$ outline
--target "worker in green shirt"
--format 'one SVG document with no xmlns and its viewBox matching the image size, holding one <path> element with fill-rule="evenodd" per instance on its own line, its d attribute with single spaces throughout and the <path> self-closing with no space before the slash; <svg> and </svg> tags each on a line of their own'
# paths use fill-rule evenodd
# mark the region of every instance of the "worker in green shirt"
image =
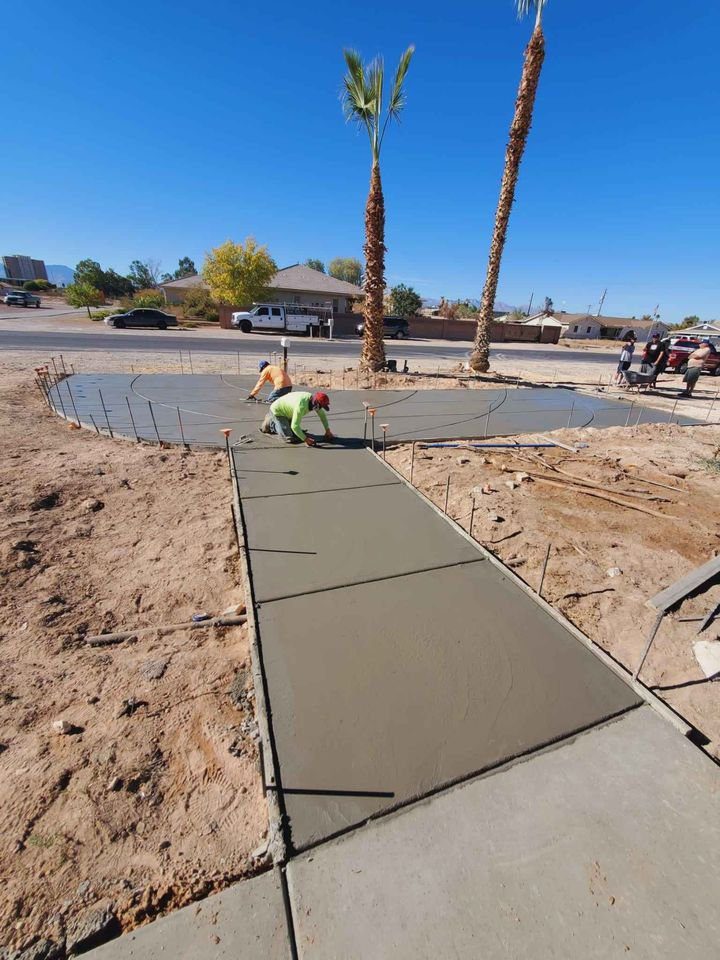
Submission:
<svg viewBox="0 0 720 960">
<path fill-rule="evenodd" d="M 334 439 L 330 430 L 326 413 L 330 404 L 329 397 L 323 392 L 312 393 L 305 391 L 298 391 L 288 394 L 274 401 L 260 428 L 261 433 L 280 435 L 288 443 L 303 442 L 309 446 L 316 446 L 316 441 L 304 432 L 301 425 L 303 417 L 311 410 L 316 410 L 325 431 L 325 439 L 330 441 Z"/>
</svg>

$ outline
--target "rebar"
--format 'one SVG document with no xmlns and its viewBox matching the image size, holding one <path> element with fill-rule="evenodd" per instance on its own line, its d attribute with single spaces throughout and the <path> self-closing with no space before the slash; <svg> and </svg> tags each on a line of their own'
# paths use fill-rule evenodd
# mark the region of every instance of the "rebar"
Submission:
<svg viewBox="0 0 720 960">
<path fill-rule="evenodd" d="M 191 375 L 193 375 L 194 371 L 193 372 L 192 356 L 191 351 L 188 351 L 188 355 L 190 370 Z"/>
<path fill-rule="evenodd" d="M 376 449 L 375 438 L 375 410 L 371 408 L 370 412 L 371 418 L 371 432 L 372 450 L 374 453 Z"/>
<path fill-rule="evenodd" d="M 383 460 L 386 460 L 386 435 L 387 429 L 389 425 L 387 424 L 382 424 L 381 427 L 383 431 L 383 447 L 382 445 Z"/>
<path fill-rule="evenodd" d="M 151 401 L 148 401 L 148 405 L 150 414 L 156 434 L 158 444 L 161 448 L 162 445 L 156 421 L 152 407 Z"/>
<path fill-rule="evenodd" d="M 237 355 L 237 371 L 238 377 L 240 374 L 240 370 L 241 366 L 240 361 L 240 353 L 238 350 Z"/>
<path fill-rule="evenodd" d="M 185 440 L 181 415 L 180 409 L 178 405 L 177 412 L 179 427 L 181 439 L 183 445 L 187 450 L 188 446 Z"/>
<path fill-rule="evenodd" d="M 474 494 L 471 494 L 472 503 L 470 517 L 469 532 L 471 537 L 473 536 L 473 532 L 474 518 L 476 506 L 476 502 Z"/>
<path fill-rule="evenodd" d="M 75 419 L 79 429 L 81 425 L 77 409 L 71 389 L 70 384 L 70 380 L 66 379 L 65 381 L 73 408 L 75 415 Z"/>
<path fill-rule="evenodd" d="M 567 424 L 567 427 L 570 428 L 574 411 L 575 403 L 575 397 L 573 397 L 571 408 Z"/>
<path fill-rule="evenodd" d="M 668 422 L 669 423 L 671 423 L 678 403 L 680 398 L 676 398 L 676 399 L 669 417 Z"/>
<path fill-rule="evenodd" d="M 411 460 L 410 475 L 410 483 L 413 483 L 414 468 L 415 456 L 415 441 L 413 441 L 412 444 Z"/>
<path fill-rule="evenodd" d="M 51 363 L 52 363 L 55 374 L 56 382 L 57 383 L 59 379 L 59 376 L 57 368 L 55 361 L 55 357 L 51 357 Z"/>
<path fill-rule="evenodd" d="M 96 432 L 99 436 L 101 432 L 97 425 L 97 424 L 92 414 L 89 414 L 91 422 L 96 431 Z"/>
<path fill-rule="evenodd" d="M 543 586 L 550 553 L 551 552 L 552 544 L 553 543 L 549 542 L 547 548 L 543 565 L 541 575 L 540 581 L 538 589 L 538 596 L 542 596 L 542 590 Z"/>
<path fill-rule="evenodd" d="M 64 376 L 67 376 L 67 373 L 64 361 L 64 359 L 62 353 L 59 357 L 61 364 Z"/>
<path fill-rule="evenodd" d="M 716 391 L 715 396 L 711 402 L 705 420 L 708 421 L 714 405 L 718 398 L 720 391 Z"/>
<path fill-rule="evenodd" d="M 450 485 L 450 474 L 448 474 L 446 484 L 445 501 L 444 508 L 444 512 L 447 516 L 448 512 L 449 495 Z"/>
<path fill-rule="evenodd" d="M 66 410 L 65 409 L 61 391 L 59 381 L 56 381 L 54 385 L 60 404 L 62 411 L 63 417 L 67 418 Z"/>
<path fill-rule="evenodd" d="M 136 426 L 132 412 L 130 402 L 128 397 L 126 395 L 126 401 L 131 422 L 133 429 L 136 442 L 140 441 Z"/>
<path fill-rule="evenodd" d="M 114 438 L 112 428 L 111 428 L 107 409 L 105 405 L 101 390 L 98 390 L 100 401 L 102 406 L 106 421 L 109 434 L 111 438 Z"/>
<path fill-rule="evenodd" d="M 634 401 L 631 401 L 630 406 L 626 420 L 625 426 L 627 427 L 629 424 L 630 419 L 633 409 L 634 405 Z"/>
</svg>

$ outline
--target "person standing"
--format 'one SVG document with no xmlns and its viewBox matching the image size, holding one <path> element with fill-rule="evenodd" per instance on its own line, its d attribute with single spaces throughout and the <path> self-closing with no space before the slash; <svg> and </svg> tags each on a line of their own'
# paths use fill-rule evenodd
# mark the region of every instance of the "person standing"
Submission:
<svg viewBox="0 0 720 960">
<path fill-rule="evenodd" d="M 272 381 L 273 389 L 266 402 L 271 404 L 275 400 L 289 393 L 292 389 L 292 383 L 291 379 L 284 368 L 278 365 L 271 365 L 266 359 L 259 362 L 258 367 L 260 374 L 258 381 L 248 396 L 248 400 L 255 399 L 264 384 Z"/>
<path fill-rule="evenodd" d="M 667 341 L 661 341 L 659 333 L 654 333 L 650 341 L 646 344 L 642 354 L 641 373 L 648 373 L 652 374 L 652 381 L 654 384 L 658 377 L 664 370 L 667 364 L 668 354 L 668 346 Z"/>
<path fill-rule="evenodd" d="M 696 350 L 688 357 L 688 366 L 682 381 L 686 384 L 685 390 L 680 393 L 678 397 L 691 397 L 694 389 L 701 374 L 704 363 L 713 351 L 713 347 L 710 340 L 704 339 L 700 344 Z"/>
<path fill-rule="evenodd" d="M 331 442 L 334 438 L 330 429 L 326 413 L 330 405 L 329 397 L 323 392 L 316 392 L 298 391 L 284 396 L 273 402 L 260 428 L 260 432 L 267 434 L 276 434 L 289 443 L 303 442 L 309 446 L 316 446 L 316 441 L 304 432 L 301 425 L 303 417 L 311 410 L 316 411 L 324 429 L 324 438 Z"/>
<path fill-rule="evenodd" d="M 624 379 L 623 375 L 625 371 L 629 370 L 631 365 L 635 346 L 635 338 L 633 333 L 627 335 L 627 339 L 624 341 L 620 356 L 619 362 L 617 368 L 614 383 L 620 385 Z"/>
</svg>

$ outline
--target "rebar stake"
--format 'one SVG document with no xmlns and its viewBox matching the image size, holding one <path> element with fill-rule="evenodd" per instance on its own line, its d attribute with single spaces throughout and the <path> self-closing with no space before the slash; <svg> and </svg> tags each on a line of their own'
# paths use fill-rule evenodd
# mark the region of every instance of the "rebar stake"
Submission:
<svg viewBox="0 0 720 960">
<path fill-rule="evenodd" d="M 633 409 L 634 405 L 634 401 L 631 401 L 630 407 L 628 413 L 625 425 L 627 427 L 629 424 L 630 419 Z"/>
<path fill-rule="evenodd" d="M 182 443 L 185 448 L 188 449 L 188 445 L 185 439 L 184 434 L 180 409 L 178 405 L 177 409 L 177 413 L 179 425 L 180 434 Z"/>
<path fill-rule="evenodd" d="M 363 402 L 364 412 L 364 435 L 363 440 L 365 447 L 367 444 L 367 438 L 368 416 L 368 411 L 369 405 L 367 402 Z"/>
<path fill-rule="evenodd" d="M 159 432 L 154 414 L 151 401 L 148 401 L 149 410 L 155 431 L 159 447 L 161 447 L 162 443 L 160 437 Z"/>
<path fill-rule="evenodd" d="M 105 417 L 109 434 L 112 439 L 113 437 L 112 427 L 111 429 L 108 413 L 105 405 L 102 393 L 99 389 L 98 391 L 99 397 L 101 404 Z"/>
<path fill-rule="evenodd" d="M 126 395 L 126 401 L 131 422 L 135 436 L 136 442 L 140 442 L 140 440 L 132 412 L 130 402 L 128 397 Z"/>
<path fill-rule="evenodd" d="M 552 544 L 553 543 L 549 542 L 547 548 L 541 574 L 540 582 L 538 590 L 538 596 L 542 597 L 542 590 L 543 586 L 550 553 L 551 552 Z"/>
<path fill-rule="evenodd" d="M 574 411 L 575 403 L 575 397 L 573 397 L 572 403 L 567 425 L 567 428 L 570 428 Z"/>
<path fill-rule="evenodd" d="M 708 421 L 714 405 L 718 398 L 720 391 L 716 391 L 715 397 L 712 400 L 705 419 Z"/>
<path fill-rule="evenodd" d="M 223 428 L 220 432 L 222 433 L 225 439 L 225 447 L 228 460 L 229 471 L 231 480 L 234 480 L 234 474 L 232 458 L 230 448 L 229 437 L 232 431 L 231 428 Z"/>
<path fill-rule="evenodd" d="M 179 351 L 179 355 L 181 370 L 181 375 L 184 375 L 184 368 L 183 361 L 182 350 Z"/>
<path fill-rule="evenodd" d="M 70 386 L 70 382 L 68 378 L 65 382 L 67 387 L 70 398 L 73 408 L 75 415 L 76 422 L 79 429 L 81 425 L 77 409 L 72 392 Z"/>
<path fill-rule="evenodd" d="M 671 423 L 678 403 L 680 398 L 676 398 L 675 404 L 673 406 L 670 416 L 667 423 Z"/>
<path fill-rule="evenodd" d="M 471 498 L 472 502 L 470 518 L 469 531 L 470 536 L 473 537 L 473 532 L 474 518 L 476 506 L 476 503 L 474 494 L 471 494 Z"/>
<path fill-rule="evenodd" d="M 383 431 L 383 445 L 382 449 L 383 455 L 383 460 L 386 460 L 386 434 L 389 424 L 381 424 L 381 428 Z"/>
<path fill-rule="evenodd" d="M 97 424 L 92 414 L 89 414 L 91 422 L 96 431 L 96 432 L 99 436 L 101 433 Z"/>
<path fill-rule="evenodd" d="M 410 477 L 410 483 L 413 483 L 414 468 L 415 456 L 415 441 L 413 441 L 412 444 L 411 460 Z"/>
<path fill-rule="evenodd" d="M 374 453 L 376 449 L 375 438 L 375 420 L 376 408 L 369 408 L 368 412 L 369 412 L 371 419 L 371 434 L 372 450 Z"/>
<path fill-rule="evenodd" d="M 448 474 L 447 479 L 446 485 L 445 500 L 444 512 L 447 516 L 448 512 L 449 495 L 450 483 L 450 474 Z"/>
<path fill-rule="evenodd" d="M 194 373 L 193 368 L 191 351 L 188 351 L 189 361 L 190 371 L 191 375 Z"/>
</svg>

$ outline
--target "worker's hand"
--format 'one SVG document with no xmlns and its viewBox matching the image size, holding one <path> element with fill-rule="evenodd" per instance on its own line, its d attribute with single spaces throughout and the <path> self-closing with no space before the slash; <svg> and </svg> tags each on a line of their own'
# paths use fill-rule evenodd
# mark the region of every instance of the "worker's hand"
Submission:
<svg viewBox="0 0 720 960">
<path fill-rule="evenodd" d="M 316 446 L 316 442 L 312 437 L 308 436 L 306 436 L 305 440 L 305 444 L 310 447 L 312 447 Z"/>
<path fill-rule="evenodd" d="M 256 399 L 255 395 L 251 394 L 247 397 L 248 402 L 249 401 L 255 401 Z"/>
<path fill-rule="evenodd" d="M 332 432 L 328 429 L 329 430 L 326 430 L 324 435 L 326 440 L 331 442 L 334 440 L 334 436 Z"/>
</svg>

